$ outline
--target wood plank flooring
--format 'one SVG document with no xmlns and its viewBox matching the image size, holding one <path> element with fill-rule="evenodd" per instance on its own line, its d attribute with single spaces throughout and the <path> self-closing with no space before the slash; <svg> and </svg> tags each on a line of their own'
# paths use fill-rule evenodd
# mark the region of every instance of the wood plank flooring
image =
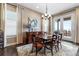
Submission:
<svg viewBox="0 0 79 59">
<path fill-rule="evenodd" d="M 19 46 L 23 46 L 21 45 L 17 45 L 13 46 L 9 46 L 4 48 L 5 49 L 0 49 L 0 56 L 18 56 L 18 55 L 16 47 Z M 76 55 L 77 56 L 79 56 L 79 47 Z M 69 42 L 68 41 L 68 43 L 69 43 Z"/>
</svg>

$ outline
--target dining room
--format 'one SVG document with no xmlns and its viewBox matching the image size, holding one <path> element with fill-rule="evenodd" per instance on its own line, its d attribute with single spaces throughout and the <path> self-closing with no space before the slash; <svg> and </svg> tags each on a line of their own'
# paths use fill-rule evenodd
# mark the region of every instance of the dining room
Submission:
<svg viewBox="0 0 79 59">
<path fill-rule="evenodd" d="M 3 53 L 0 53 L 0 55 L 7 56 L 78 56 L 79 54 L 79 32 L 78 28 L 79 30 L 79 24 L 78 26 L 79 20 L 79 4 L 77 3 L 71 3 L 73 4 L 69 3 L 0 3 L 0 31 L 2 31 L 3 35 L 0 33 L 0 48 L 1 46 L 0 51 Z M 4 40 L 2 41 L 1 42 L 1 37 Z M 4 45 L 1 45 L 2 44 Z"/>
</svg>

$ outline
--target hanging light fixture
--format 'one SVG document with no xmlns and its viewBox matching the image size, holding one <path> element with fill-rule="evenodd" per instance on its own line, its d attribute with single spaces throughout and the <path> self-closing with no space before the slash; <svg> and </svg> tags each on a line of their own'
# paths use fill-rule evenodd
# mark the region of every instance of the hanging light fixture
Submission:
<svg viewBox="0 0 79 59">
<path fill-rule="evenodd" d="M 47 17 L 45 18 L 50 18 L 51 16 L 52 15 L 48 14 L 48 8 L 46 3 L 46 11 L 44 15 L 42 15 L 42 18 Z"/>
</svg>

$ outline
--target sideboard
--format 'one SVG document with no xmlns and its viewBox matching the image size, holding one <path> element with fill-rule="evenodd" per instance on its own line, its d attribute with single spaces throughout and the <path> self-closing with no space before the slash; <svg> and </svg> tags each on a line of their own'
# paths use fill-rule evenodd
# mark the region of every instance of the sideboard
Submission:
<svg viewBox="0 0 79 59">
<path fill-rule="evenodd" d="M 23 42 L 27 44 L 32 43 L 33 36 L 31 35 L 36 35 L 37 33 L 40 34 L 43 32 L 24 32 L 23 37 Z"/>
</svg>

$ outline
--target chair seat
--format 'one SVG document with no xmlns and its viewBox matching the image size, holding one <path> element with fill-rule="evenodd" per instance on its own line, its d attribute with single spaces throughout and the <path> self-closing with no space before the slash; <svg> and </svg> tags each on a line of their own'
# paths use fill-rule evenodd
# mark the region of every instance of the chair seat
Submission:
<svg viewBox="0 0 79 59">
<path fill-rule="evenodd" d="M 59 43 L 61 43 L 60 39 L 58 42 Z"/>
<path fill-rule="evenodd" d="M 44 45 L 40 43 L 35 43 L 37 44 L 33 44 L 33 47 L 36 47 L 37 45 L 37 48 L 41 48 L 45 46 Z"/>
</svg>

